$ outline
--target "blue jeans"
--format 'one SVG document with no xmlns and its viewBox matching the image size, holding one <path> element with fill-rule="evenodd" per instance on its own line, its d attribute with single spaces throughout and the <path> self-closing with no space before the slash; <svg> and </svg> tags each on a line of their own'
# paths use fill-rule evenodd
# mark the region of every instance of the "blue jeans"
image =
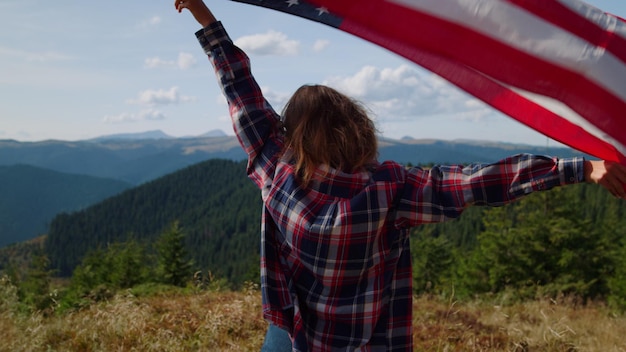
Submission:
<svg viewBox="0 0 626 352">
<path fill-rule="evenodd" d="M 270 324 L 265 337 L 264 343 L 261 349 L 261 352 L 292 352 L 292 343 L 288 333 L 284 330 L 272 324 Z"/>
</svg>

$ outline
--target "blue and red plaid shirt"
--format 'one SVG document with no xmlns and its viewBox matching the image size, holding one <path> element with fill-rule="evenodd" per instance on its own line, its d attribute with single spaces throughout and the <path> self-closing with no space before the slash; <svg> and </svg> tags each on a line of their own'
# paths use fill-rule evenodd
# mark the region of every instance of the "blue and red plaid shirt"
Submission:
<svg viewBox="0 0 626 352">
<path fill-rule="evenodd" d="M 307 188 L 301 186 L 290 162 L 289 151 L 283 152 L 283 133 L 278 115 L 266 100 L 251 73 L 249 58 L 236 46 L 218 21 L 195 34 L 213 65 L 230 110 L 236 135 L 248 156 L 247 173 L 261 191 L 264 205 L 262 215 L 261 276 L 264 318 L 287 330 L 292 338 L 294 351 L 410 351 L 412 347 L 411 326 L 412 314 L 412 279 L 409 246 L 409 228 L 425 223 L 440 222 L 458 217 L 468 205 L 500 206 L 534 191 L 545 190 L 561 185 L 580 182 L 584 179 L 582 158 L 563 160 L 525 154 L 517 155 L 489 165 L 437 166 L 427 171 L 417 167 L 409 168 L 394 162 L 383 162 L 364 172 L 349 175 L 320 165 L 318 175 Z"/>
</svg>

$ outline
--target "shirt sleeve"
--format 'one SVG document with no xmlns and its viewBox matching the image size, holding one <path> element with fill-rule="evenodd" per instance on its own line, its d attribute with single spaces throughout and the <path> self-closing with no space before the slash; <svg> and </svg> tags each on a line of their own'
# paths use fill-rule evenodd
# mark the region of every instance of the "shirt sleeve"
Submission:
<svg viewBox="0 0 626 352">
<path fill-rule="evenodd" d="M 247 171 L 250 178 L 262 189 L 271 183 L 279 153 L 282 148 L 283 139 L 278 115 L 264 97 L 259 86 L 251 73 L 250 61 L 247 55 L 235 45 L 220 22 L 218 21 L 197 32 L 196 37 L 213 66 L 220 86 L 228 104 L 235 134 L 248 157 Z"/>
<path fill-rule="evenodd" d="M 418 225 L 424 223 L 440 222 L 458 217 L 468 205 L 502 206 L 533 192 L 547 190 L 564 185 L 584 182 L 583 158 L 560 159 L 528 154 L 519 154 L 492 164 L 474 164 L 466 166 L 436 166 L 428 170 L 417 168 L 409 169 L 404 190 L 398 206 L 398 214 L 396 226 L 401 227 Z"/>
</svg>

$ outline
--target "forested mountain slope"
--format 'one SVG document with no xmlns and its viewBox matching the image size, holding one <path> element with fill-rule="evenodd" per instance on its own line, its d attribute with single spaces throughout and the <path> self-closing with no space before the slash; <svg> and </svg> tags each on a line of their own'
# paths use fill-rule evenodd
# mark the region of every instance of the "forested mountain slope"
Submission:
<svg viewBox="0 0 626 352">
<path fill-rule="evenodd" d="M 197 267 L 225 277 L 241 277 L 251 270 L 258 270 L 259 228 L 261 209 L 260 193 L 245 174 L 245 163 L 218 159 L 213 159 L 186 168 L 122 193 L 79 212 L 61 214 L 52 221 L 46 244 L 46 249 L 53 269 L 57 269 L 60 275 L 68 276 L 90 249 L 103 248 L 114 242 L 123 242 L 131 238 L 139 242 L 152 243 L 164 229 L 178 220 Z"/>
</svg>

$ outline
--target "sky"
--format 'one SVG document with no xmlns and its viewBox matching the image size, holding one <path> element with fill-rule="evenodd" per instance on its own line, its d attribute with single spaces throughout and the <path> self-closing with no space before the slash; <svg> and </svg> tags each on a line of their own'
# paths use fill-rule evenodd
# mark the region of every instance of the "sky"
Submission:
<svg viewBox="0 0 626 352">
<path fill-rule="evenodd" d="M 213 71 L 194 34 L 200 27 L 188 11 L 178 14 L 171 0 L 94 1 L 0 0 L 0 139 L 12 139 L 20 141 L 65 140 L 71 141 L 89 139 L 105 135 L 160 130 L 173 137 L 196 136 L 215 130 L 233 134 L 226 104 L 217 85 Z M 381 134 L 396 139 L 406 137 L 449 140 L 468 139 L 555 146 L 559 144 L 503 115 L 426 70 L 384 49 L 333 28 L 275 11 L 225 0 L 213 0 L 207 3 L 235 41 L 250 57 L 254 74 L 270 103 L 279 111 L 292 93 L 303 84 L 326 84 L 339 89 L 362 102 L 369 108 Z M 587 2 L 607 12 L 626 17 L 626 0 L 588 0 Z"/>
</svg>

